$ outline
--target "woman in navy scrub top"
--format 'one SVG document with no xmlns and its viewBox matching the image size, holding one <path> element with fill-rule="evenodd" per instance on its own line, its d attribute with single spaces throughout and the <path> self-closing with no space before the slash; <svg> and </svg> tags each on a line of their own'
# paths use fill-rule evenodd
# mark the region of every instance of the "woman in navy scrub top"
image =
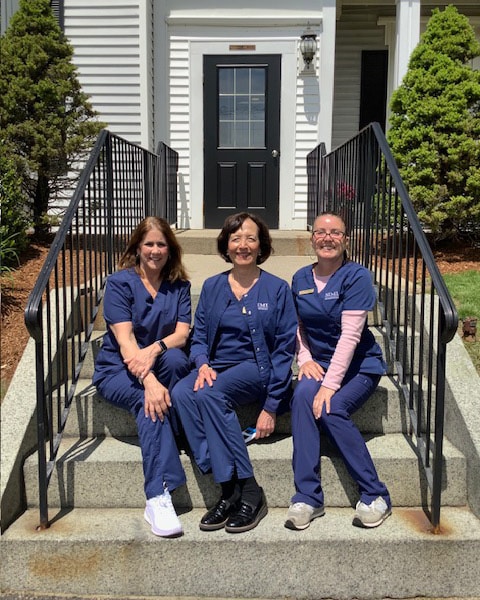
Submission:
<svg viewBox="0 0 480 600">
<path fill-rule="evenodd" d="M 169 414 L 171 404 L 170 391 L 177 381 L 189 372 L 188 358 L 182 349 L 188 338 L 191 320 L 190 286 L 182 261 L 182 251 L 167 221 L 156 217 L 147 217 L 136 228 L 119 263 L 119 270 L 108 277 L 104 297 L 104 317 L 108 327 L 102 347 L 96 360 L 93 382 L 106 400 L 132 413 L 136 420 L 143 460 L 144 488 L 147 500 L 144 515 L 154 534 L 165 537 L 176 536 L 182 534 L 182 527 L 171 501 L 170 492 L 185 482 L 185 475 L 180 461 Z"/>
<path fill-rule="evenodd" d="M 364 439 L 350 416 L 364 404 L 375 390 L 385 369 L 381 350 L 367 326 L 367 314 L 375 305 L 375 296 L 370 273 L 366 268 L 347 259 L 346 251 L 348 240 L 345 222 L 337 214 L 325 213 L 316 218 L 312 234 L 312 245 L 318 261 L 299 270 L 293 277 L 292 290 L 299 319 L 297 350 L 299 375 L 292 402 L 293 467 L 296 492 L 292 499 L 285 524 L 287 528 L 300 530 L 307 528 L 312 520 L 324 514 L 324 497 L 320 476 L 320 431 L 324 432 L 336 445 L 351 476 L 357 483 L 360 495 L 353 521 L 354 526 L 377 527 L 391 514 L 391 503 L 387 488 L 379 479 Z"/>
<path fill-rule="evenodd" d="M 255 215 L 240 213 L 228 217 L 217 239 L 219 254 L 232 265 L 232 269 L 205 280 L 195 315 L 190 357 L 196 368 L 172 390 L 172 404 L 179 414 L 196 463 L 203 473 L 213 472 L 214 480 L 220 484 L 222 492 L 219 500 L 200 520 L 200 530 L 209 531 L 225 528 L 228 533 L 244 532 L 254 528 L 267 513 L 267 504 L 263 490 L 256 481 L 235 409 L 239 405 L 260 401 L 262 405 L 256 424 L 256 439 L 268 438 L 273 432 L 281 402 L 290 400 L 291 368 L 295 347 L 297 320 L 291 292 L 285 281 L 258 268 L 272 253 L 270 234 L 266 225 Z"/>
</svg>

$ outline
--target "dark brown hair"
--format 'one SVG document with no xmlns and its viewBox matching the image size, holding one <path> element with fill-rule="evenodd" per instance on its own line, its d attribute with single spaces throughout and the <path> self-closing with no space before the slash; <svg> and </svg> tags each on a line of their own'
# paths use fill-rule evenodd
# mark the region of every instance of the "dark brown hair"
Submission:
<svg viewBox="0 0 480 600">
<path fill-rule="evenodd" d="M 169 255 L 168 259 L 162 271 L 162 276 L 167 280 L 173 282 L 177 280 L 187 280 L 188 276 L 182 261 L 183 250 L 177 240 L 175 235 L 167 221 L 161 217 L 149 216 L 142 220 L 133 232 L 124 253 L 120 259 L 118 266 L 119 270 L 134 267 L 139 274 L 141 274 L 137 261 L 137 250 L 147 233 L 152 229 L 156 229 L 162 233 L 168 245 Z"/>
<path fill-rule="evenodd" d="M 256 264 L 261 264 L 268 259 L 273 252 L 272 242 L 268 227 L 260 217 L 246 212 L 242 212 L 231 215 L 226 218 L 222 229 L 217 238 L 217 247 L 219 254 L 223 257 L 226 262 L 231 262 L 228 252 L 228 244 L 230 235 L 238 231 L 247 219 L 251 219 L 257 226 L 260 246 L 260 250 L 256 260 Z"/>
<path fill-rule="evenodd" d="M 315 217 L 314 222 L 319 218 L 323 216 L 330 216 L 338 218 L 342 221 L 345 229 L 345 235 L 347 238 L 349 234 L 348 230 L 348 226 L 345 219 L 343 215 L 337 212 L 333 211 L 324 211 L 320 213 Z"/>
</svg>

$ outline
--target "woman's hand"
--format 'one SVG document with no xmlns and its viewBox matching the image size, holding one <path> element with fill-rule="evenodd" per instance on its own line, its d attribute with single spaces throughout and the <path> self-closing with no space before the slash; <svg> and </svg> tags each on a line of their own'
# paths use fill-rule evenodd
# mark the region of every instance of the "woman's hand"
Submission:
<svg viewBox="0 0 480 600">
<path fill-rule="evenodd" d="M 116 339 L 119 345 L 122 358 L 129 372 L 135 377 L 143 380 L 152 368 L 160 350 L 158 344 L 154 343 L 142 349 L 139 348 L 133 330 L 133 324 L 129 322 L 110 324 L 110 328 Z"/>
<path fill-rule="evenodd" d="M 166 414 L 171 406 L 170 396 L 167 388 L 164 387 L 157 379 L 154 373 L 150 372 L 144 381 L 145 394 L 144 407 L 145 416 L 146 418 L 150 417 L 153 422 L 156 422 L 157 418 L 163 423 Z"/>
<path fill-rule="evenodd" d="M 137 349 L 135 353 L 124 360 L 124 362 L 130 373 L 136 377 L 141 379 L 145 378 L 148 373 L 152 368 L 158 354 L 158 346 L 156 343 L 141 349 Z"/>
<path fill-rule="evenodd" d="M 325 405 L 326 414 L 330 414 L 330 401 L 336 391 L 322 386 L 314 397 L 313 408 L 312 408 L 315 419 L 319 419 L 322 413 L 323 405 Z"/>
<path fill-rule="evenodd" d="M 203 388 L 206 382 L 209 387 L 213 387 L 213 383 L 216 379 L 217 375 L 215 370 L 206 363 L 198 369 L 198 375 L 195 381 L 193 391 L 197 391 Z"/>
<path fill-rule="evenodd" d="M 259 439 L 269 437 L 273 432 L 275 428 L 276 422 L 276 414 L 270 411 L 262 410 L 259 415 L 257 420 L 256 427 L 256 434 L 255 439 Z"/>
<path fill-rule="evenodd" d="M 304 375 L 308 379 L 314 379 L 317 381 L 322 381 L 325 374 L 324 369 L 316 362 L 312 360 L 309 360 L 302 365 L 299 369 L 298 380 L 300 381 Z"/>
</svg>

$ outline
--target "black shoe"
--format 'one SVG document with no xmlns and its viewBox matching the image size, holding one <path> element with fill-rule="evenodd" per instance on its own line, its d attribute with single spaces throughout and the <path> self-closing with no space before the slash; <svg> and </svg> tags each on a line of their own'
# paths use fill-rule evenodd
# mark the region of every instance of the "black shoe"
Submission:
<svg viewBox="0 0 480 600">
<path fill-rule="evenodd" d="M 205 513 L 200 522 L 199 528 L 204 531 L 212 531 L 222 529 L 227 521 L 230 515 L 238 508 L 238 504 L 230 502 L 222 498 L 216 503 L 217 504 Z"/>
<path fill-rule="evenodd" d="M 228 519 L 225 525 L 225 530 L 230 533 L 238 533 L 245 532 L 252 529 L 258 525 L 261 519 L 265 517 L 268 511 L 265 495 L 262 488 L 261 493 L 261 498 L 258 504 L 254 506 L 246 502 L 241 502 L 238 508 Z"/>
</svg>

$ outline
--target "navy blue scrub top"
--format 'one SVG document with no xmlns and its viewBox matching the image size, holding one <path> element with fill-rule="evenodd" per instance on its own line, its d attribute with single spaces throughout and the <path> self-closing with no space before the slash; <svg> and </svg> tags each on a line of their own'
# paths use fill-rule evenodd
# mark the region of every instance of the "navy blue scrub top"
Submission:
<svg viewBox="0 0 480 600">
<path fill-rule="evenodd" d="M 251 335 L 246 316 L 246 309 L 244 298 L 238 300 L 231 291 L 231 296 L 230 300 L 224 312 L 221 317 L 217 333 L 217 338 L 212 349 L 212 357 L 210 361 L 211 366 L 218 369 L 224 368 L 244 362 L 255 362 L 255 354 Z"/>
<path fill-rule="evenodd" d="M 324 369 L 328 368 L 341 333 L 341 319 L 343 310 L 370 310 L 374 307 L 376 299 L 370 272 L 363 266 L 352 261 L 347 261 L 330 277 L 324 289 L 318 293 L 313 276 L 312 265 L 304 267 L 295 273 L 292 283 L 292 291 L 298 314 L 303 326 L 312 357 L 320 363 Z M 365 322 L 360 341 L 355 350 L 353 358 L 347 373 L 349 374 L 361 372 L 366 373 L 381 374 L 385 373 L 386 365 L 383 359 L 382 352 L 367 324 Z"/>
<path fill-rule="evenodd" d="M 178 280 L 173 282 L 163 280 L 155 298 L 148 292 L 134 268 L 119 271 L 109 276 L 105 288 L 103 313 L 107 326 L 113 324 L 124 322 L 132 322 L 133 332 L 140 348 L 145 347 L 173 333 L 178 322 L 191 324 L 191 307 L 190 282 Z M 104 376 L 118 371 L 125 368 L 118 344 L 111 330 L 108 327 L 103 340 L 103 345 L 96 359 L 94 382 L 99 380 Z"/>
<path fill-rule="evenodd" d="M 290 397 L 291 368 L 295 349 L 297 322 L 296 312 L 290 288 L 285 281 L 265 271 L 261 270 L 259 279 L 249 292 L 242 297 L 240 304 L 241 316 L 245 318 L 263 386 L 268 394 L 263 409 L 277 413 L 282 402 Z M 195 324 L 190 356 L 197 368 L 206 363 L 210 363 L 215 355 L 215 346 L 222 316 L 229 305 L 232 294 L 228 280 L 229 270 L 206 279 L 203 285 L 195 315 Z"/>
</svg>

